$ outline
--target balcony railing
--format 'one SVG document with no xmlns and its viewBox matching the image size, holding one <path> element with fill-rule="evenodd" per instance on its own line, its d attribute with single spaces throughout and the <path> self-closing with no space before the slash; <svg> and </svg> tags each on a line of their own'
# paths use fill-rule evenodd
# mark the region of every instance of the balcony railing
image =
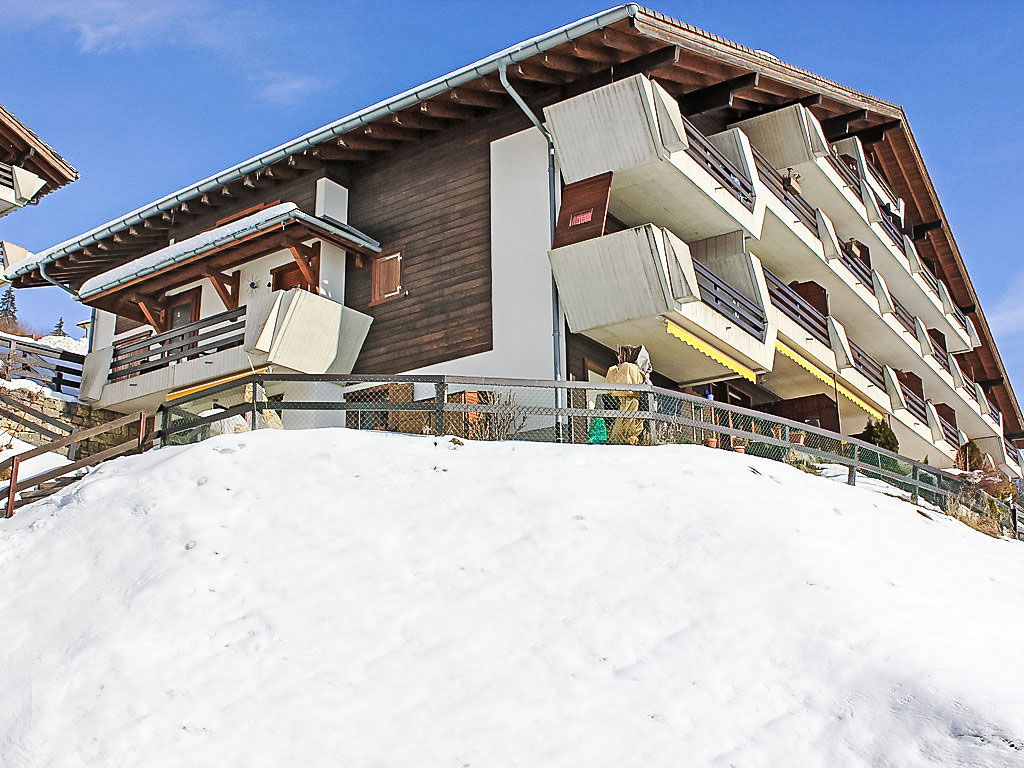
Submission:
<svg viewBox="0 0 1024 768">
<path fill-rule="evenodd" d="M 986 398 L 988 406 L 992 413 L 993 418 L 996 422 L 1002 424 L 1002 419 L 1001 412 L 992 401 L 991 398 Z"/>
<path fill-rule="evenodd" d="M 901 387 L 908 410 L 923 423 L 927 423 L 927 415 L 925 405 L 923 398 L 907 387 L 906 384 L 901 383 Z"/>
<path fill-rule="evenodd" d="M 929 341 L 933 356 L 947 373 L 952 373 L 948 359 L 948 354 L 934 339 L 929 336 Z"/>
<path fill-rule="evenodd" d="M 937 295 L 939 292 L 939 283 L 938 279 L 926 262 L 922 262 L 924 268 L 920 274 Z"/>
<path fill-rule="evenodd" d="M 761 180 L 786 206 L 796 217 L 802 223 L 813 232 L 817 233 L 817 219 L 815 209 L 797 192 L 787 185 L 781 173 L 773 167 L 757 149 L 751 146 L 757 171 Z"/>
<path fill-rule="evenodd" d="M 705 265 L 695 259 L 693 262 L 702 301 L 727 318 L 733 321 L 741 328 L 760 340 L 764 340 L 767 327 L 766 317 L 763 309 L 713 272 Z"/>
<path fill-rule="evenodd" d="M 940 415 L 939 420 L 945 441 L 955 448 L 959 448 L 959 432 L 956 426 L 952 424 Z"/>
<path fill-rule="evenodd" d="M 841 158 L 837 156 L 834 150 L 827 154 L 828 161 L 854 193 L 858 196 L 860 195 L 860 180 L 858 172 L 848 164 Z"/>
<path fill-rule="evenodd" d="M 1020 466 L 1020 454 L 1012 442 L 1004 438 L 1003 440 L 1007 458 Z"/>
<path fill-rule="evenodd" d="M 883 190 L 892 200 L 896 200 L 897 198 L 891 187 L 888 183 L 884 175 L 878 167 L 873 163 L 869 157 L 865 157 L 868 169 L 875 180 Z"/>
<path fill-rule="evenodd" d="M 686 152 L 717 181 L 744 205 L 747 209 L 752 211 L 754 207 L 754 188 L 750 179 L 725 155 L 706 138 L 689 120 L 684 117 L 685 128 L 688 145 Z"/>
<path fill-rule="evenodd" d="M 895 296 L 891 296 L 894 309 L 894 313 L 896 317 L 906 330 L 913 334 L 917 334 L 913 317 L 907 309 Z"/>
<path fill-rule="evenodd" d="M 953 312 L 954 316 L 963 328 L 967 331 L 967 320 L 966 316 L 962 310 L 955 304 L 953 306 Z"/>
<path fill-rule="evenodd" d="M 840 259 L 863 285 L 873 292 L 873 285 L 871 275 L 871 269 L 863 260 L 847 251 L 845 243 L 840 246 Z"/>
<path fill-rule="evenodd" d="M 8 164 L 0 162 L 0 186 L 4 186 L 10 188 L 14 187 L 13 173 L 12 166 Z"/>
<path fill-rule="evenodd" d="M 243 306 L 147 338 L 119 345 L 115 344 L 108 380 L 113 382 L 161 369 L 170 365 L 242 345 L 244 338 L 244 317 L 247 309 Z"/>
<path fill-rule="evenodd" d="M 880 223 L 883 229 L 901 253 L 906 254 L 906 247 L 904 242 L 903 235 L 896 223 L 892 219 L 885 206 L 881 206 L 881 214 Z"/>
<path fill-rule="evenodd" d="M 826 317 L 789 286 L 769 270 L 764 270 L 772 304 L 796 322 L 814 338 L 826 346 L 831 346 Z"/>
<path fill-rule="evenodd" d="M 876 361 L 854 342 L 849 339 L 849 343 L 853 356 L 853 361 L 854 367 L 868 379 L 873 384 L 881 389 L 885 390 L 885 383 L 883 366 Z"/>
</svg>

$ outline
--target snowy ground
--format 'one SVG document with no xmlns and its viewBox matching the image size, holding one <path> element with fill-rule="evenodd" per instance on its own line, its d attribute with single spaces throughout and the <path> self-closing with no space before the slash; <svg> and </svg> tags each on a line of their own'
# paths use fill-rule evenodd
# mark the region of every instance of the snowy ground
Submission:
<svg viewBox="0 0 1024 768">
<path fill-rule="evenodd" d="M 1016 656 L 1024 638 L 1024 544 L 989 538 L 943 516 L 926 516 L 904 501 L 835 483 L 768 460 L 694 446 L 635 447 L 478 444 L 342 430 L 284 432 L 268 430 L 112 461 L 66 491 L 0 522 L 0 761 L 5 766 L 643 766 L 1024 766 L 1024 674 Z"/>
<path fill-rule="evenodd" d="M 19 468 L 19 477 L 24 479 L 70 463 L 65 457 L 55 452 L 48 452 L 24 461 Z M 21 440 L 6 432 L 0 431 L 0 462 L 18 454 L 33 450 L 36 446 Z M 5 481 L 0 481 L 0 486 L 10 484 Z M 2 551 L 0 551 L 0 558 L 4 557 Z"/>
</svg>

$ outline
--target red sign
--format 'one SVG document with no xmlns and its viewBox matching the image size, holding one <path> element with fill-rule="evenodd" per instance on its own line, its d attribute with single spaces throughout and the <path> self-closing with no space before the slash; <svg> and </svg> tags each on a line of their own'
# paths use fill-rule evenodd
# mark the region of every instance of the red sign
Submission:
<svg viewBox="0 0 1024 768">
<path fill-rule="evenodd" d="M 591 209 L 574 214 L 571 218 L 568 226 L 571 227 L 591 222 L 593 216 L 594 210 L 592 207 Z"/>
</svg>

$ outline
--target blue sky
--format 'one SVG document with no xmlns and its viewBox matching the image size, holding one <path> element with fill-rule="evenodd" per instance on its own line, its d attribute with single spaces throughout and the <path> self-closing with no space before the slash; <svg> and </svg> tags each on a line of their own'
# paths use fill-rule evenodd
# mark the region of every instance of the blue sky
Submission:
<svg viewBox="0 0 1024 768">
<path fill-rule="evenodd" d="M 0 219 L 0 237 L 37 251 L 338 117 L 544 31 L 605 8 L 609 3 L 523 0 L 515 4 L 466 2 L 271 2 L 267 0 L 178 0 L 168 4 L 131 0 L 38 0 L 0 3 L 0 25 L 5 31 L 5 62 L 17 62 L 17 77 L 4 78 L 0 101 L 29 124 L 81 171 L 82 180 L 45 198 L 40 205 Z M 686 2 L 662 0 L 651 7 L 904 107 L 1013 379 L 1024 390 L 1024 264 L 1017 257 L 1013 233 L 1022 204 L 1022 107 L 1015 95 L 1024 12 L 1019 3 L 842 3 Z M 20 315 L 43 330 L 62 314 L 70 324 L 89 314 L 55 289 L 32 289 L 18 292 Z"/>
</svg>

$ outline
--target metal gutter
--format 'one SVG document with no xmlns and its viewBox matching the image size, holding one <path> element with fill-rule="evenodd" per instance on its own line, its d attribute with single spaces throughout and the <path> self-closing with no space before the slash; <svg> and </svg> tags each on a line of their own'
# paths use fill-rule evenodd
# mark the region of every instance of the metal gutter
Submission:
<svg viewBox="0 0 1024 768">
<path fill-rule="evenodd" d="M 298 209 L 293 209 L 267 219 L 251 227 L 235 231 L 212 240 L 205 240 L 202 244 L 163 261 L 154 262 L 106 283 L 102 283 L 91 289 L 75 295 L 80 300 L 91 298 L 128 284 L 148 275 L 161 272 L 171 267 L 228 244 L 248 238 L 255 234 L 281 227 L 292 221 L 298 221 L 347 239 L 360 242 L 370 250 L 380 252 L 380 243 L 349 226 L 339 226 L 320 218 L 312 216 Z M 140 258 L 135 261 L 149 261 L 151 254 Z M 40 264 L 41 273 L 45 268 L 45 264 Z M 128 262 L 125 266 L 130 266 L 132 262 Z"/>
<path fill-rule="evenodd" d="M 348 132 L 497 71 L 500 65 L 517 63 L 562 43 L 569 42 L 622 20 L 635 17 L 642 9 L 638 4 L 631 3 L 615 7 L 523 42 L 408 91 L 359 111 L 172 194 L 95 229 L 79 237 L 60 244 L 40 253 L 35 260 L 20 263 L 7 279 L 27 274 L 41 265 L 54 262 L 63 256 L 97 242 L 106 237 L 140 223 L 148 218 L 293 155 Z"/>
</svg>

